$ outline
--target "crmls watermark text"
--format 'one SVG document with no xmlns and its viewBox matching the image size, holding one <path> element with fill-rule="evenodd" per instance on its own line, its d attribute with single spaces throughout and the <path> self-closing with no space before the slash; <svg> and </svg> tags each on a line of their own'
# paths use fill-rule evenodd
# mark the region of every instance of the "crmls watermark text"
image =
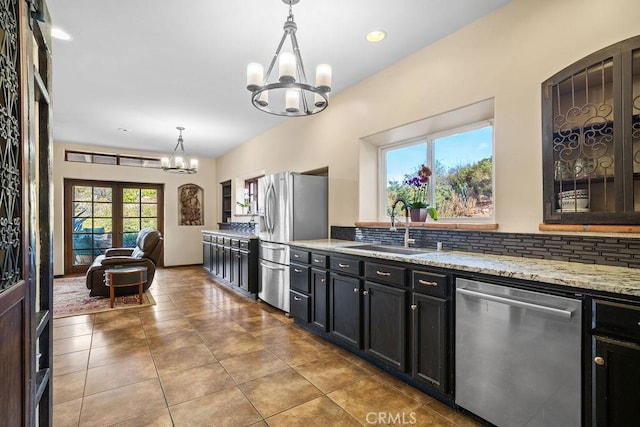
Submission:
<svg viewBox="0 0 640 427">
<path fill-rule="evenodd" d="M 417 421 L 415 412 L 405 413 L 399 413 L 377 412 L 369 412 L 366 416 L 366 420 L 368 424 L 398 425 L 411 425 L 416 424 Z"/>
</svg>

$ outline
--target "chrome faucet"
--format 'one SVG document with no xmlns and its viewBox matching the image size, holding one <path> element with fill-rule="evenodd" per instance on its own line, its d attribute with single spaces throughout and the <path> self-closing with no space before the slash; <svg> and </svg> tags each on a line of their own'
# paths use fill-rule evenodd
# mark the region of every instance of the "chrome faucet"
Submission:
<svg viewBox="0 0 640 427">
<path fill-rule="evenodd" d="M 415 243 L 415 239 L 409 238 L 409 224 L 410 220 L 409 207 L 407 202 L 401 198 L 397 198 L 393 203 L 391 207 L 391 220 L 390 231 L 397 231 L 395 223 L 395 210 L 398 203 L 401 202 L 404 206 L 405 211 L 406 215 L 405 231 L 404 236 L 404 247 L 409 247 L 409 245 Z"/>
</svg>

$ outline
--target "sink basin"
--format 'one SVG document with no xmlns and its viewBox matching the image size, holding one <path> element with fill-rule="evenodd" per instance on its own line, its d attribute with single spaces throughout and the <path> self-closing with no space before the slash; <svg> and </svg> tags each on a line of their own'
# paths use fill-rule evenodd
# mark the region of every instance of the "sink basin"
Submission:
<svg viewBox="0 0 640 427">
<path fill-rule="evenodd" d="M 356 249 L 374 251 L 380 252 L 393 253 L 405 255 L 415 255 L 423 253 L 432 252 L 433 250 L 425 248 L 409 248 L 397 246 L 390 245 L 370 244 L 362 244 L 364 245 L 352 246 L 347 247 L 350 249 Z"/>
</svg>

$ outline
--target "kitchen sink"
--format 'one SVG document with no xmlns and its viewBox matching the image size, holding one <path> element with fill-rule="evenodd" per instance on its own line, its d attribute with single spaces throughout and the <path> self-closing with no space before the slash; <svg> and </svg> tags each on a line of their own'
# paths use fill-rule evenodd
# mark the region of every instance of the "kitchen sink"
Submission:
<svg viewBox="0 0 640 427">
<path fill-rule="evenodd" d="M 434 250 L 426 248 L 410 248 L 398 246 L 389 245 L 373 244 L 363 244 L 365 245 L 351 246 L 347 247 L 350 249 L 355 249 L 372 251 L 381 252 L 392 253 L 406 255 L 415 255 L 423 253 L 433 252 Z"/>
</svg>

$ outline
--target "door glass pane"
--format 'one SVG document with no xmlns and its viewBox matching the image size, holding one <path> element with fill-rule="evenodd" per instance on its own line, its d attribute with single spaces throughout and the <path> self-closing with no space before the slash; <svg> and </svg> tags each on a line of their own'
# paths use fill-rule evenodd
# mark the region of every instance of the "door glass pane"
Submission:
<svg viewBox="0 0 640 427">
<path fill-rule="evenodd" d="M 93 200 L 96 202 L 112 202 L 112 189 L 108 187 L 94 187 L 93 194 Z"/>
<path fill-rule="evenodd" d="M 78 201 L 91 201 L 92 199 L 92 187 L 84 186 L 74 186 L 72 191 L 73 195 L 73 200 Z"/>
<path fill-rule="evenodd" d="M 557 212 L 615 212 L 614 172 L 613 103 L 613 60 L 609 59 L 593 65 L 571 76 L 553 87 L 553 143 L 555 184 L 554 193 Z"/>
<path fill-rule="evenodd" d="M 72 239 L 71 244 L 72 252 L 71 257 L 72 265 L 89 265 L 96 256 L 102 254 L 107 248 L 111 247 L 112 217 L 112 190 L 108 187 L 93 187 L 84 185 L 72 186 L 72 201 L 73 215 L 71 219 L 72 223 Z"/>
<path fill-rule="evenodd" d="M 124 189 L 123 190 L 123 202 L 125 203 L 140 202 L 140 189 L 136 188 L 126 188 Z"/>
<path fill-rule="evenodd" d="M 136 240 L 138 235 L 138 231 L 134 233 L 124 233 L 123 236 L 123 247 L 130 248 L 132 248 L 136 246 Z"/>
<path fill-rule="evenodd" d="M 157 205 L 153 204 L 143 204 L 141 207 L 142 211 L 141 216 L 144 217 L 156 217 L 157 215 Z"/>
<path fill-rule="evenodd" d="M 138 218 L 124 218 L 123 221 L 123 231 L 126 232 L 137 232 L 141 229 L 140 226 L 140 219 Z"/>
<path fill-rule="evenodd" d="M 140 205 L 136 203 L 126 203 L 124 204 L 123 205 L 123 217 L 128 218 L 135 217 L 139 217 L 140 215 Z"/>
<path fill-rule="evenodd" d="M 155 189 L 142 189 L 141 193 L 142 193 L 141 201 L 144 203 L 157 203 L 158 201 L 158 191 Z"/>
<path fill-rule="evenodd" d="M 157 219 L 157 218 L 141 218 L 142 228 L 151 228 L 156 229 L 158 228 Z"/>
<path fill-rule="evenodd" d="M 633 154 L 634 198 L 634 211 L 640 211 L 640 49 L 633 52 L 632 61 L 633 70 L 632 75 L 632 85 L 633 89 L 632 98 L 632 134 Z"/>
</svg>

